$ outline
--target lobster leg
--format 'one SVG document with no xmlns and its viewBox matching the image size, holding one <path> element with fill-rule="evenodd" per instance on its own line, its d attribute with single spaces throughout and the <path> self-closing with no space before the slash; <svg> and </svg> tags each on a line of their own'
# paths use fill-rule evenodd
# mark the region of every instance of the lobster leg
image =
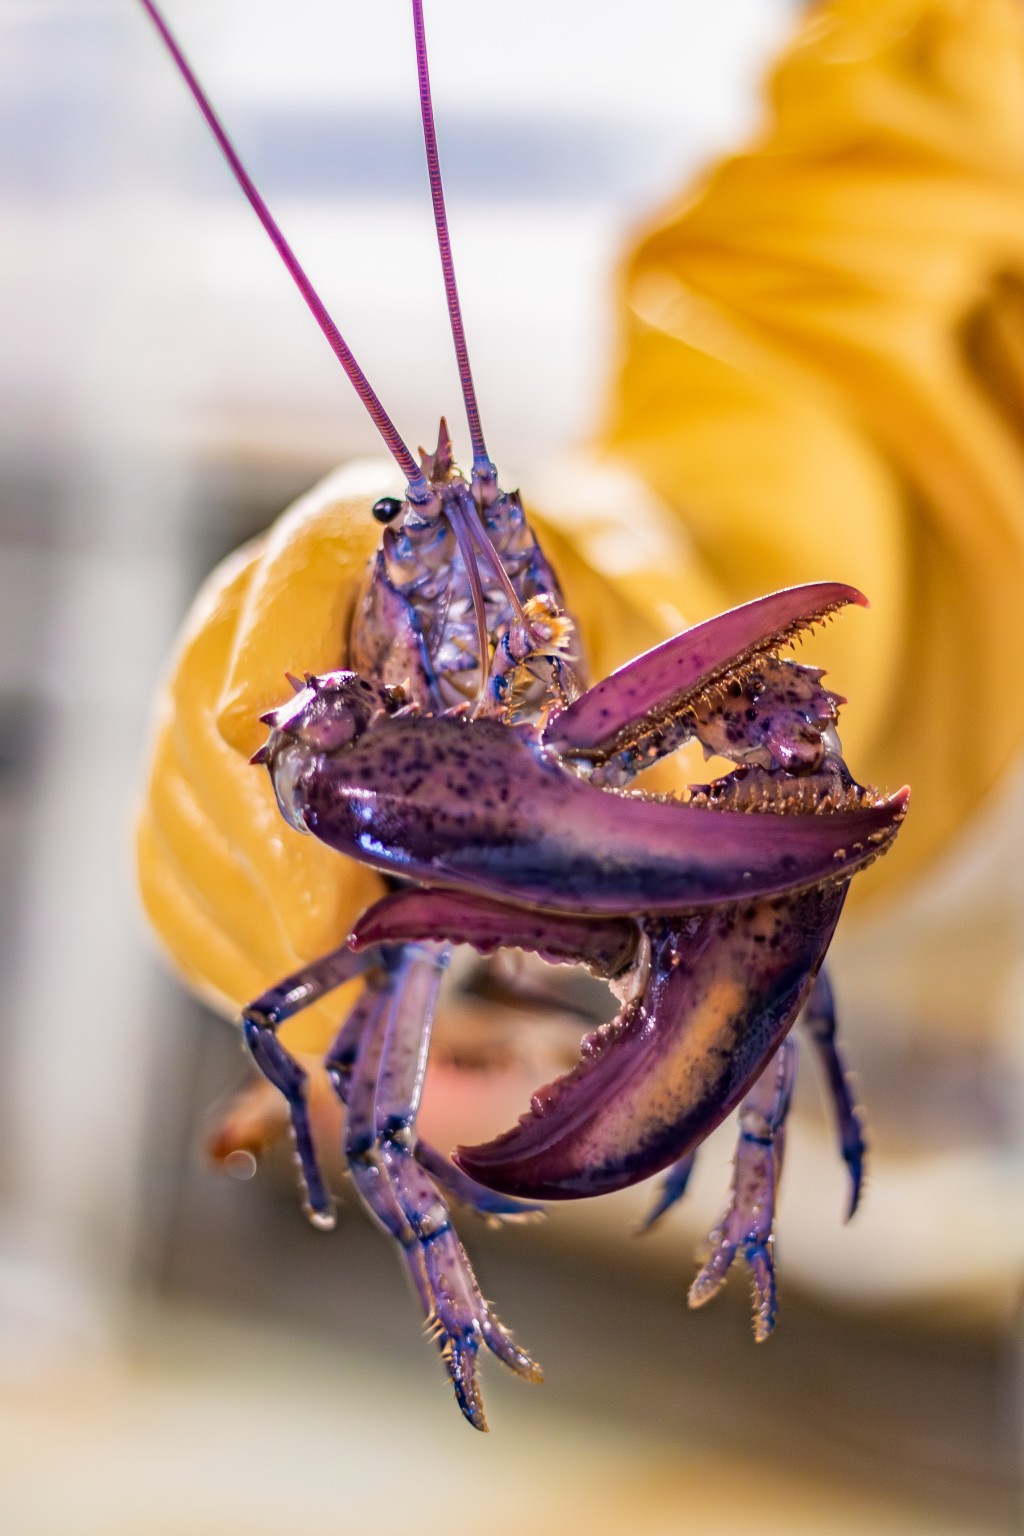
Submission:
<svg viewBox="0 0 1024 1536">
<path fill-rule="evenodd" d="M 685 1195 L 696 1159 L 697 1151 L 693 1149 L 669 1167 L 663 1176 L 654 1202 L 641 1224 L 640 1232 L 650 1231 L 665 1213 Z"/>
<path fill-rule="evenodd" d="M 331 1073 L 346 1108 L 344 1153 L 356 1189 L 364 1205 L 381 1229 L 400 1243 L 408 1272 L 426 1315 L 430 1314 L 433 1302 L 420 1247 L 396 1197 L 390 1181 L 376 1160 L 377 1128 L 376 1094 L 380 1065 L 391 1010 L 402 1001 L 402 953 L 392 952 L 385 967 L 369 975 L 363 999 L 363 1026 L 348 1076 L 341 1078 Z"/>
<path fill-rule="evenodd" d="M 802 1016 L 802 1023 L 813 1044 L 822 1069 L 837 1120 L 841 1153 L 849 1171 L 851 1183 L 851 1193 L 846 1219 L 850 1220 L 858 1207 L 862 1186 L 866 1147 L 862 1124 L 854 1099 L 843 1056 L 836 1040 L 836 1018 L 831 986 L 823 968 L 818 975 Z"/>
<path fill-rule="evenodd" d="M 413 1155 L 423 1168 L 454 1197 L 487 1218 L 519 1218 L 539 1213 L 543 1208 L 489 1190 L 458 1170 L 446 1156 L 418 1135 Z M 373 1027 L 380 1000 L 380 987 L 371 977 L 358 1001 L 351 1011 L 324 1059 L 324 1064 L 341 1104 L 348 1106 L 352 1079 L 363 1038 Z"/>
<path fill-rule="evenodd" d="M 775 1203 L 783 1158 L 785 1121 L 789 1108 L 797 1060 L 796 1041 L 787 1036 L 742 1103 L 739 1116 L 740 1132 L 736 1153 L 730 1206 L 710 1237 L 710 1251 L 704 1265 L 691 1286 L 688 1298 L 691 1307 L 700 1307 L 713 1298 L 722 1287 L 738 1251 L 752 1270 L 754 1285 L 754 1329 L 756 1341 L 763 1342 L 775 1327 L 776 1291 L 772 1252 Z"/>
<path fill-rule="evenodd" d="M 415 1160 L 415 1128 L 434 1006 L 446 955 L 433 948 L 406 946 L 381 991 L 387 1003 L 374 1013 L 372 1028 L 365 1032 L 350 1085 L 345 1148 L 356 1186 L 374 1217 L 400 1244 L 431 1329 L 438 1340 L 463 1413 L 475 1428 L 486 1429 L 475 1360 L 482 1345 L 527 1379 L 540 1380 L 539 1368 L 515 1343 L 481 1296 L 467 1256 L 453 1228 L 448 1208 L 429 1172 Z"/>
<path fill-rule="evenodd" d="M 354 954 L 346 944 L 275 984 L 243 1010 L 242 1025 L 245 1040 L 257 1068 L 284 1096 L 288 1104 L 295 1145 L 305 1191 L 304 1208 L 312 1223 L 325 1230 L 334 1226 L 333 1203 L 318 1165 L 307 1104 L 305 1071 L 277 1038 L 277 1030 L 283 1022 L 322 996 L 362 973 L 369 963 L 367 957 Z"/>
<path fill-rule="evenodd" d="M 333 1202 L 319 1167 L 306 1098 L 307 1074 L 275 1034 L 282 1023 L 332 990 L 375 966 L 374 954 L 355 954 L 346 944 L 277 983 L 244 1009 L 242 1021 L 244 1039 L 257 1068 L 287 1101 L 304 1193 L 303 1206 L 312 1223 L 324 1231 L 332 1228 L 335 1220 Z M 454 1166 L 448 1158 L 422 1139 L 417 1139 L 414 1156 L 455 1197 L 488 1218 L 514 1218 L 535 1214 L 541 1207 L 488 1189 Z M 380 984 L 371 976 L 359 999 L 351 1009 L 323 1062 L 341 1102 L 348 1105 L 351 1080 L 364 1036 L 371 1028 L 381 1001 Z"/>
<path fill-rule="evenodd" d="M 352 1079 L 364 1039 L 373 1028 L 379 1011 L 383 1005 L 381 979 L 387 976 L 387 970 L 380 964 L 384 956 L 366 956 L 369 967 L 365 986 L 324 1057 L 324 1067 L 342 1104 L 348 1106 Z"/>
</svg>

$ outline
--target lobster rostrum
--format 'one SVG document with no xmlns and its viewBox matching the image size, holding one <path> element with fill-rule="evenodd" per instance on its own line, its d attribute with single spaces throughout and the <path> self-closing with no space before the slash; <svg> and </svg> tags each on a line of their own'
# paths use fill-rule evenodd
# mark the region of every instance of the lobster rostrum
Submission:
<svg viewBox="0 0 1024 1536">
<path fill-rule="evenodd" d="M 822 965 L 853 875 L 889 848 L 906 810 L 907 790 L 886 798 L 856 783 L 843 760 L 836 725 L 840 699 L 823 687 L 821 671 L 782 656 L 790 642 L 862 595 L 829 581 L 772 593 L 683 632 L 588 689 L 573 623 L 516 494 L 501 491 L 481 428 L 456 291 L 434 131 L 421 0 L 412 0 L 424 138 L 449 311 L 474 456 L 468 478 L 457 467 L 443 420 L 435 452 L 414 457 L 397 433 L 272 218 L 153 1 L 143 1 L 232 168 L 407 480 L 405 498 L 382 497 L 371 510 L 385 528 L 354 613 L 346 669 L 292 680 L 293 697 L 265 717 L 270 736 L 253 760 L 268 770 L 281 812 L 290 826 L 383 873 L 389 893 L 360 916 L 346 943 L 272 987 L 243 1011 L 243 1033 L 256 1066 L 287 1100 L 311 1220 L 331 1226 L 333 1201 L 318 1163 L 302 1068 L 278 1038 L 283 1021 L 356 976 L 364 985 L 324 1060 L 345 1113 L 344 1158 L 365 1208 L 397 1243 L 468 1420 L 486 1428 L 476 1370 L 482 1345 L 529 1380 L 541 1374 L 482 1297 L 450 1216 L 450 1198 L 497 1219 L 532 1213 L 537 1201 L 596 1196 L 665 1172 L 649 1223 L 682 1196 L 698 1145 L 738 1105 L 740 1128 L 732 1195 L 689 1299 L 699 1306 L 718 1290 L 738 1253 L 754 1272 L 756 1337 L 765 1338 L 774 1324 L 773 1211 L 797 1052 L 791 1029 L 800 1012 L 831 1089 L 852 1184 L 850 1215 L 859 1196 L 864 1141 L 836 1040 L 833 1008 Z M 445 1154 L 418 1135 L 417 1118 L 438 991 L 454 945 L 526 951 L 553 965 L 581 965 L 608 983 L 622 1003 L 616 1016 L 583 1040 L 577 1065 L 537 1093 L 517 1125 L 491 1142 Z M 689 741 L 733 765 L 725 774 L 674 799 L 631 787 L 638 773 Z"/>
</svg>

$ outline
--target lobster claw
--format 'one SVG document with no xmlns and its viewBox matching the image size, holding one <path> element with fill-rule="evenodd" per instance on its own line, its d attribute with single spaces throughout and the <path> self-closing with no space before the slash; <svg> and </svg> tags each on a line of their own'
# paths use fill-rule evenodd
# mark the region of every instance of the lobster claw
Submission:
<svg viewBox="0 0 1024 1536">
<path fill-rule="evenodd" d="M 554 754 L 539 748 L 532 728 L 447 717 L 403 718 L 392 714 L 344 749 L 326 755 L 307 748 L 304 764 L 292 749 L 274 755 L 269 765 L 285 812 L 333 848 L 391 875 L 545 910 L 612 916 L 666 914 L 789 891 L 849 874 L 887 847 L 905 812 L 906 794 L 880 798 L 839 785 L 828 814 L 771 815 L 772 802 L 755 800 L 757 781 L 748 776 L 748 803 L 705 809 L 700 804 L 608 793 L 567 770 Z"/>
<path fill-rule="evenodd" d="M 844 876 L 886 846 L 902 818 L 906 797 L 878 798 L 840 776 L 821 787 L 823 814 L 770 815 L 777 779 L 747 781 L 767 798 L 717 799 L 713 815 L 702 804 L 607 793 L 695 730 L 710 742 L 739 729 L 738 761 L 770 766 L 768 750 L 778 739 L 810 734 L 819 761 L 836 703 L 812 681 L 794 734 L 785 687 L 766 677 L 736 722 L 717 701 L 724 681 L 736 678 L 792 635 L 860 595 L 837 584 L 819 583 L 758 600 L 701 625 L 633 662 L 551 720 L 541 737 L 533 726 L 506 726 L 495 720 L 431 716 L 407 719 L 386 702 L 371 712 L 357 696 L 370 687 L 350 672 L 319 679 L 275 716 L 268 765 L 287 815 L 337 850 L 392 875 L 547 910 L 622 916 L 638 912 L 660 914 L 776 894 Z M 577 771 L 581 758 L 593 768 L 589 779 Z"/>
<path fill-rule="evenodd" d="M 642 991 L 608 1024 L 583 1040 L 579 1061 L 569 1073 L 539 1091 L 515 1127 L 487 1144 L 459 1148 L 453 1158 L 464 1171 L 494 1190 L 536 1199 L 555 1200 L 602 1194 L 645 1180 L 690 1152 L 732 1111 L 788 1032 L 808 994 L 831 939 L 845 899 L 847 882 L 835 882 L 788 896 L 666 920 L 650 930 L 650 961 Z"/>
<path fill-rule="evenodd" d="M 616 1018 L 584 1039 L 575 1068 L 534 1095 L 529 1110 L 511 1130 L 485 1145 L 459 1148 L 453 1158 L 462 1170 L 490 1189 L 533 1200 L 565 1199 L 606 1193 L 644 1180 L 686 1155 L 735 1107 L 787 1034 L 813 985 L 843 907 L 848 877 L 774 897 L 651 920 L 532 911 L 457 891 L 406 889 L 385 898 L 361 916 L 349 941 L 354 949 L 430 940 L 470 944 L 484 955 L 504 946 L 528 950 L 553 963 L 578 962 L 612 982 L 625 1001 Z"/>
<path fill-rule="evenodd" d="M 615 980 L 628 998 L 615 1019 L 582 1040 L 579 1062 L 569 1073 L 537 1092 L 516 1127 L 487 1144 L 458 1148 L 453 1159 L 463 1171 L 491 1189 L 532 1199 L 555 1200 L 603 1194 L 649 1178 L 693 1149 L 735 1106 L 787 1033 L 810 991 L 840 915 L 849 881 L 841 879 L 783 896 L 662 919 L 637 921 L 532 912 L 453 892 L 408 890 L 387 897 L 361 917 L 350 940 L 354 948 L 431 939 L 468 943 L 486 955 L 500 945 L 527 949 L 553 962 L 583 961 L 596 973 Z"/>
</svg>

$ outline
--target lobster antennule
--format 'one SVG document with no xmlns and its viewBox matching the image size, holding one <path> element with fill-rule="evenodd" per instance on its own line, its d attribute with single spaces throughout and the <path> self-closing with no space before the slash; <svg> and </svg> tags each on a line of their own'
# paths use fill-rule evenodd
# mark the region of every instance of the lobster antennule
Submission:
<svg viewBox="0 0 1024 1536">
<path fill-rule="evenodd" d="M 478 703 L 483 699 L 486 689 L 490 657 L 490 639 L 485 600 L 470 526 L 465 509 L 454 497 L 448 504 L 449 519 L 456 538 L 469 584 L 476 624 L 480 663 L 480 678 L 477 699 Z"/>
<path fill-rule="evenodd" d="M 355 358 L 243 164 L 219 117 L 154 0 L 139 0 L 161 38 L 216 141 L 227 163 L 373 422 L 385 445 L 406 478 L 409 499 L 418 504 L 430 502 L 432 494 L 413 456 Z"/>
<path fill-rule="evenodd" d="M 466 498 L 465 514 L 472 536 L 481 552 L 486 558 L 503 589 L 514 614 L 519 622 L 528 624 L 520 598 L 488 533 L 478 510 L 471 498 Z"/>
<path fill-rule="evenodd" d="M 422 0 L 412 0 L 420 108 L 434 219 L 452 335 L 472 446 L 474 481 L 493 483 L 496 477 L 495 468 L 487 453 L 469 358 L 454 268 L 434 119 Z"/>
</svg>

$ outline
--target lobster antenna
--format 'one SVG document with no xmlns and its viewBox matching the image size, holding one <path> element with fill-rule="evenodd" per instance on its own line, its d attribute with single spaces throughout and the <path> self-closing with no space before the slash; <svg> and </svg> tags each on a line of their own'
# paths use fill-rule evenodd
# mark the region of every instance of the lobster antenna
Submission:
<svg viewBox="0 0 1024 1536">
<path fill-rule="evenodd" d="M 313 286 L 242 163 L 222 124 L 154 0 L 140 0 L 167 48 L 235 177 L 372 420 L 386 446 L 407 480 L 407 499 L 421 505 L 431 501 L 433 495 L 418 464 L 397 430 Z"/>
<path fill-rule="evenodd" d="M 454 269 L 437 144 L 431 93 L 422 0 L 412 0 L 420 105 L 432 203 L 451 329 L 473 451 L 473 476 L 475 480 L 495 481 L 496 470 L 487 453 L 468 353 Z"/>
</svg>

